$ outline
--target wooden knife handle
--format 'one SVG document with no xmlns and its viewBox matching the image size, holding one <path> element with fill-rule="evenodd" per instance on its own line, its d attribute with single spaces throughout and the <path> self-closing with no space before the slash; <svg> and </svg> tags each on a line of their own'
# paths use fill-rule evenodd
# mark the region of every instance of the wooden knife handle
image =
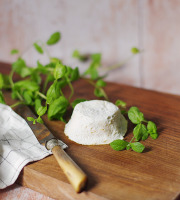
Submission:
<svg viewBox="0 0 180 200">
<path fill-rule="evenodd" d="M 80 192 L 84 187 L 85 185 L 87 180 L 87 176 L 86 175 L 80 168 L 66 153 L 60 146 L 54 146 L 51 150 L 57 161 L 60 166 L 70 182 L 74 188 L 76 192 Z"/>
</svg>

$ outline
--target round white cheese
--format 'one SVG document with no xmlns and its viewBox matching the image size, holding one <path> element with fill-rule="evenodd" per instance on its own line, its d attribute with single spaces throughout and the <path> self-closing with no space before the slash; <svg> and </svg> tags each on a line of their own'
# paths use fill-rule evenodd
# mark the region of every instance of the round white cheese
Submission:
<svg viewBox="0 0 180 200">
<path fill-rule="evenodd" d="M 125 134 L 127 130 L 127 121 L 121 113 L 119 108 L 115 105 L 114 104 L 107 101 L 101 100 L 92 100 L 88 101 L 82 102 L 76 105 L 72 114 L 71 118 L 67 124 L 66 124 L 64 132 L 71 140 L 76 142 L 77 143 L 87 145 L 91 145 L 108 144 L 117 139 L 122 139 Z"/>
</svg>

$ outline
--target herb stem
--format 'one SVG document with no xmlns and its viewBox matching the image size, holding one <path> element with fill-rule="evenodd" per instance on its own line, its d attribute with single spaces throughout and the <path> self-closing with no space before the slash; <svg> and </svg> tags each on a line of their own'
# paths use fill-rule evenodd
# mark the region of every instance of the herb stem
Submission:
<svg viewBox="0 0 180 200">
<path fill-rule="evenodd" d="M 15 103 L 10 106 L 12 108 L 22 104 L 25 104 L 23 103 L 25 102 L 19 101 Z"/>
<path fill-rule="evenodd" d="M 9 81 L 12 89 L 14 86 L 13 77 L 14 73 L 14 69 L 13 71 L 12 69 L 9 75 Z M 24 101 L 23 97 L 22 97 L 18 91 L 16 91 L 16 93 L 17 95 L 20 100 L 20 101 Z"/>
<path fill-rule="evenodd" d="M 108 67 L 102 68 L 103 69 L 107 71 L 113 70 L 119 68 L 123 66 L 130 60 L 134 57 L 134 54 L 130 56 L 123 61 L 121 62 Z"/>
<path fill-rule="evenodd" d="M 148 121 L 144 119 L 143 122 L 148 123 Z"/>
<path fill-rule="evenodd" d="M 24 101 L 23 97 L 22 97 L 18 91 L 16 91 L 16 93 L 18 97 L 21 101 Z"/>
<path fill-rule="evenodd" d="M 15 70 L 11 70 L 10 74 L 9 75 L 9 81 L 12 88 L 14 87 L 13 77 L 14 71 Z"/>
<path fill-rule="evenodd" d="M 49 76 L 47 76 L 44 83 L 42 92 L 44 95 L 47 87 L 48 81 L 49 83 L 48 77 Z"/>
<path fill-rule="evenodd" d="M 38 91 L 37 90 L 37 94 L 41 97 L 46 100 L 47 98 L 44 94 Z"/>
<path fill-rule="evenodd" d="M 95 87 L 96 88 L 100 89 L 104 97 L 107 101 L 109 100 L 107 95 L 103 88 L 101 87 L 97 87 L 95 83 L 91 80 L 89 79 L 85 79 L 84 77 L 84 81 L 85 80 Z"/>
<path fill-rule="evenodd" d="M 46 47 L 45 43 L 42 42 L 42 46 L 45 52 L 49 59 L 49 61 L 51 57 L 49 52 Z"/>
<path fill-rule="evenodd" d="M 69 86 L 71 90 L 71 93 L 69 97 L 69 101 L 71 99 L 74 93 L 74 89 L 71 83 L 71 82 L 67 76 L 66 77 L 67 81 Z"/>
<path fill-rule="evenodd" d="M 132 142 L 135 137 L 134 135 L 133 137 L 129 143 L 130 144 Z"/>
</svg>

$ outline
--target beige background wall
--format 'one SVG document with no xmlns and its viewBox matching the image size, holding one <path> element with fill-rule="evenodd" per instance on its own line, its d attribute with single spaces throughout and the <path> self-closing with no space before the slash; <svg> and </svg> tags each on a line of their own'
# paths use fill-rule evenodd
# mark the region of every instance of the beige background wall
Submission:
<svg viewBox="0 0 180 200">
<path fill-rule="evenodd" d="M 52 55 L 57 56 L 63 59 L 65 63 L 74 66 L 79 65 L 82 71 L 88 65 L 82 65 L 70 56 L 74 49 L 78 49 L 82 52 L 91 52 L 89 53 L 101 52 L 103 57 L 103 66 L 108 66 L 123 61 L 131 55 L 130 49 L 134 46 L 143 49 L 143 53 L 134 57 L 122 68 L 112 71 L 107 79 L 109 80 L 136 86 L 176 94 L 180 94 L 180 1 L 176 0 L 165 0 L 163 1 L 151 0 L 77 0 L 0 0 L 0 61 L 11 62 L 15 61 L 15 56 L 11 56 L 9 52 L 14 47 L 26 52 L 23 56 L 29 65 L 34 66 L 37 59 L 45 63 L 47 62 L 46 56 L 39 56 L 33 48 L 29 48 L 33 42 L 39 39 L 46 41 L 50 34 L 58 30 L 62 33 L 62 39 L 59 44 L 49 48 Z"/>
</svg>

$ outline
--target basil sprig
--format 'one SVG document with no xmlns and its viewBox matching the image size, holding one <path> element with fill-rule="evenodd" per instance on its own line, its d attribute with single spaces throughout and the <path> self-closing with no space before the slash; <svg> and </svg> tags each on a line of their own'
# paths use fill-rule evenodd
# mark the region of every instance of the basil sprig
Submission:
<svg viewBox="0 0 180 200">
<path fill-rule="evenodd" d="M 156 124 L 154 122 L 145 120 L 144 115 L 138 108 L 133 106 L 127 112 L 129 120 L 134 124 L 135 124 L 135 126 L 133 130 L 133 137 L 130 142 L 129 142 L 122 140 L 116 140 L 110 143 L 110 145 L 114 150 L 119 151 L 126 149 L 128 150 L 131 149 L 136 152 L 140 153 L 144 151 L 145 147 L 142 143 L 138 142 L 141 140 L 146 140 L 149 136 L 149 134 L 152 139 L 157 139 L 158 136 Z M 122 101 L 117 99 L 116 104 L 122 107 L 127 104 L 126 103 Z"/>
</svg>

